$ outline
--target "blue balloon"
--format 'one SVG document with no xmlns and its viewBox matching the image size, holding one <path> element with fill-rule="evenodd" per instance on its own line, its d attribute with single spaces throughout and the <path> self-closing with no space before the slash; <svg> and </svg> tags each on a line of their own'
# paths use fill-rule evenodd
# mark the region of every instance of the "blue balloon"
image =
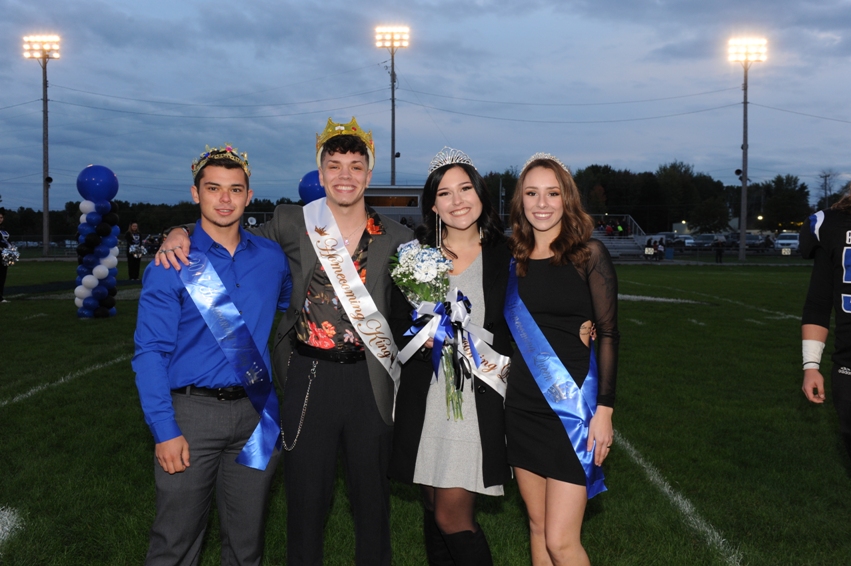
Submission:
<svg viewBox="0 0 851 566">
<path fill-rule="evenodd" d="M 83 300 L 83 306 L 82 308 L 93 311 L 100 306 L 98 299 L 94 298 L 93 296 L 89 296 Z"/>
<path fill-rule="evenodd" d="M 84 265 L 90 268 L 93 268 L 100 264 L 100 258 L 93 254 L 89 254 L 83 257 L 83 265 Z"/>
<path fill-rule="evenodd" d="M 102 280 L 101 285 L 108 289 L 113 288 L 115 287 L 117 283 L 116 278 L 112 276 L 108 276 Z"/>
<path fill-rule="evenodd" d="M 102 244 L 95 247 L 94 251 L 94 255 L 99 258 L 103 258 L 107 257 L 110 253 L 110 248 Z"/>
<path fill-rule="evenodd" d="M 78 175 L 77 182 L 77 189 L 81 196 L 96 203 L 100 201 L 110 201 L 116 196 L 119 186 L 117 178 L 111 170 L 103 166 L 97 165 L 89 165 Z"/>
<path fill-rule="evenodd" d="M 93 227 L 97 227 L 102 221 L 102 216 L 96 212 L 91 212 L 86 215 L 86 222 Z"/>
<path fill-rule="evenodd" d="M 82 285 L 82 280 L 84 276 L 80 275 L 78 275 L 75 280 L 75 286 L 79 287 L 78 286 Z"/>
<path fill-rule="evenodd" d="M 99 301 L 109 295 L 108 289 L 101 283 L 92 289 L 91 297 L 98 301 L 98 307 L 99 305 Z"/>
<path fill-rule="evenodd" d="M 92 318 L 94 317 L 94 313 L 92 310 L 84 308 L 80 308 L 77 310 L 77 314 L 78 318 Z"/>
<path fill-rule="evenodd" d="M 108 273 L 109 271 L 109 276 L 112 276 L 113 278 L 117 278 L 118 273 L 118 269 L 116 268 L 109 268 Z"/>
<path fill-rule="evenodd" d="M 101 215 L 105 215 L 111 212 L 111 205 L 109 201 L 96 201 L 95 204 L 95 211 Z"/>
<path fill-rule="evenodd" d="M 299 196 L 306 204 L 318 199 L 325 197 L 325 188 L 320 184 L 318 171 L 314 170 L 303 176 L 299 183 Z"/>
<path fill-rule="evenodd" d="M 83 223 L 78 226 L 78 232 L 82 237 L 95 232 L 95 226 L 87 223 Z"/>
<path fill-rule="evenodd" d="M 113 307 L 108 310 L 109 317 L 113 317 L 116 316 L 117 312 L 117 311 L 116 307 Z"/>
<path fill-rule="evenodd" d="M 92 273 L 92 268 L 90 268 L 84 265 L 78 265 L 77 269 L 76 270 L 77 275 L 81 276 L 82 277 L 88 275 Z"/>
<path fill-rule="evenodd" d="M 113 247 L 117 246 L 118 242 L 117 237 L 113 235 L 109 235 L 102 239 L 101 244 L 109 248 L 113 248 Z"/>
<path fill-rule="evenodd" d="M 117 237 L 120 233 L 120 227 L 116 224 L 117 225 L 112 226 L 112 235 Z"/>
</svg>

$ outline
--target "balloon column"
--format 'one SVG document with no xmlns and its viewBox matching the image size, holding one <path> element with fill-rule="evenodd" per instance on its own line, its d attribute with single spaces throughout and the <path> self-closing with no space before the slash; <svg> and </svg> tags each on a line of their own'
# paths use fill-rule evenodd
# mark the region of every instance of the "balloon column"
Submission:
<svg viewBox="0 0 851 566">
<path fill-rule="evenodd" d="M 304 175 L 299 183 L 299 195 L 303 202 L 307 204 L 315 200 L 322 198 L 326 196 L 324 187 L 320 183 L 318 170 L 314 170 Z"/>
<path fill-rule="evenodd" d="M 118 192 L 118 179 L 109 168 L 97 165 L 89 165 L 77 177 L 77 190 L 84 199 L 79 206 L 81 212 L 77 252 L 82 259 L 82 263 L 77 269 L 75 301 L 78 318 L 104 318 L 116 315 L 115 301 L 117 278 L 119 220 L 116 203 L 112 200 Z"/>
</svg>

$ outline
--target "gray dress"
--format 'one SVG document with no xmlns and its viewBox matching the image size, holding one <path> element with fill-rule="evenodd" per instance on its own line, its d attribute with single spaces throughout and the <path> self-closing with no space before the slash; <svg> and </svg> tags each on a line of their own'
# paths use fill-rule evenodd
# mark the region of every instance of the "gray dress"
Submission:
<svg viewBox="0 0 851 566">
<path fill-rule="evenodd" d="M 463 394 L 463 419 L 455 421 L 452 417 L 447 418 L 445 380 L 442 370 L 436 382 L 431 384 L 427 397 L 425 418 L 414 473 L 414 483 L 441 488 L 463 488 L 469 491 L 495 496 L 503 495 L 502 484 L 485 488 L 482 473 L 482 449 L 475 403 L 475 396 L 470 382 L 465 383 Z M 450 294 L 456 288 L 466 295 L 472 304 L 471 319 L 473 323 L 482 326 L 484 318 L 484 300 L 482 274 L 482 257 L 480 253 L 467 269 L 457 276 L 450 275 Z"/>
</svg>

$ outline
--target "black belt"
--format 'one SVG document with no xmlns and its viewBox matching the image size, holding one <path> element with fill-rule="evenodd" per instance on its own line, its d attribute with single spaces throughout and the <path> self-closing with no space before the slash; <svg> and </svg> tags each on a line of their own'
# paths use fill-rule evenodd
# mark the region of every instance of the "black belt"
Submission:
<svg viewBox="0 0 851 566">
<path fill-rule="evenodd" d="M 366 359 L 365 351 L 349 352 L 345 352 L 334 350 L 321 349 L 310 346 L 301 342 L 297 342 L 296 349 L 300 355 L 326 361 L 330 361 L 335 363 L 348 364 L 352 364 Z"/>
<path fill-rule="evenodd" d="M 216 398 L 221 401 L 232 401 L 241 399 L 247 396 L 245 389 L 241 386 L 236 386 L 221 388 L 206 388 L 190 385 L 182 388 L 172 390 L 172 393 Z"/>
</svg>

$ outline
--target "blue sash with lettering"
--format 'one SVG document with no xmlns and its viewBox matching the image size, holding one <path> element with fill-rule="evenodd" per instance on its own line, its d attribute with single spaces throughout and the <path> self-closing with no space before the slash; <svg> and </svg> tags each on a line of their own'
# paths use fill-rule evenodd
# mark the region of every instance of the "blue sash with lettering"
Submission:
<svg viewBox="0 0 851 566">
<path fill-rule="evenodd" d="M 193 245 L 190 250 L 190 265 L 179 272 L 182 282 L 240 381 L 251 403 L 260 416 L 260 421 L 236 459 L 237 464 L 264 471 L 275 449 L 280 449 L 281 436 L 278 400 L 273 387 L 270 373 L 242 317 L 230 297 L 219 276 L 205 254 Z"/>
<path fill-rule="evenodd" d="M 559 418 L 570 440 L 574 450 L 585 472 L 588 499 L 606 490 L 602 468 L 594 464 L 594 451 L 587 450 L 590 421 L 596 411 L 596 402 L 598 382 L 596 358 L 592 343 L 588 373 L 580 389 L 565 366 L 559 359 L 520 297 L 514 259 L 512 259 L 509 270 L 509 277 L 504 314 L 513 337 L 524 360 L 549 406 Z"/>
</svg>

